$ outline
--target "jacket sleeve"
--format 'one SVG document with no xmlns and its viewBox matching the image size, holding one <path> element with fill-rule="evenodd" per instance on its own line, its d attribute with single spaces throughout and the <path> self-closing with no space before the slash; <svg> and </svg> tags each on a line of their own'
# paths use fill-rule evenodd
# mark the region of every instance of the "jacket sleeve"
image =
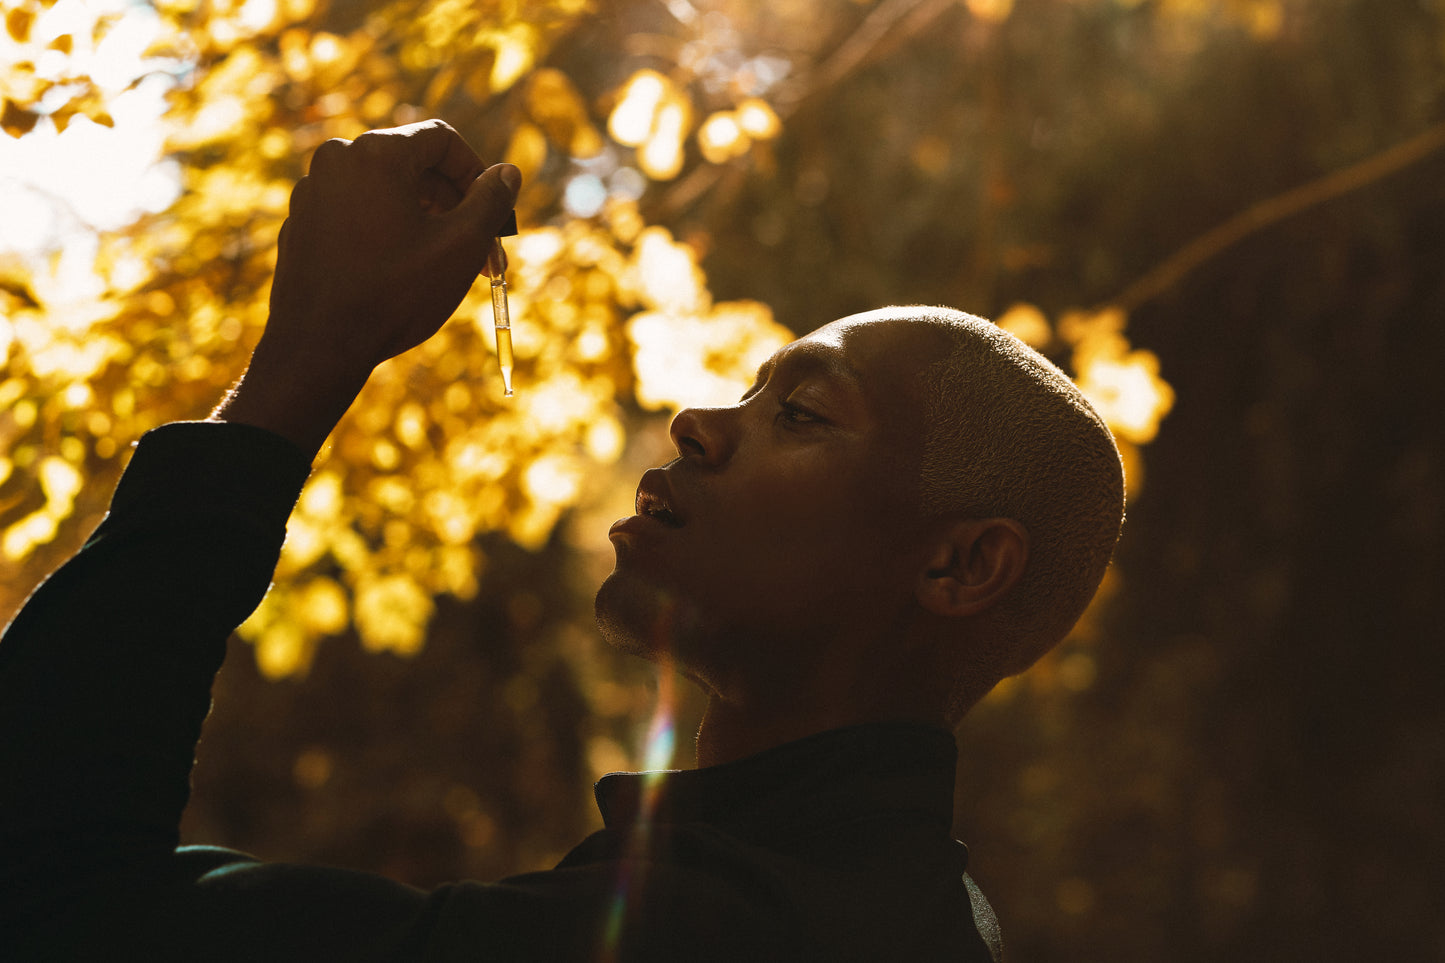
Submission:
<svg viewBox="0 0 1445 963">
<path fill-rule="evenodd" d="M 90 875 L 118 865 L 162 858 L 175 848 L 196 744 L 210 704 L 210 688 L 231 631 L 256 607 L 269 585 L 285 534 L 286 520 L 310 469 L 303 455 L 284 439 L 263 430 L 239 424 L 179 423 L 158 428 L 141 439 L 112 499 L 110 512 L 79 553 L 37 588 L 0 640 L 0 892 L 20 895 L 0 902 L 0 922 L 66 897 Z"/>
</svg>

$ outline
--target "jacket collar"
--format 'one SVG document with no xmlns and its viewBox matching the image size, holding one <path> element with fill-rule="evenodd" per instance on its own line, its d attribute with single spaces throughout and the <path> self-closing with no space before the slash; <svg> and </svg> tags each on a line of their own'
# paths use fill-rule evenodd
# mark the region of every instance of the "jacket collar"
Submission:
<svg viewBox="0 0 1445 963">
<path fill-rule="evenodd" d="M 607 774 L 595 786 L 596 799 L 607 829 L 626 830 L 639 823 L 706 823 L 757 839 L 878 817 L 908 817 L 944 834 L 951 832 L 956 746 L 951 732 L 916 724 L 873 723 L 819 733 L 734 762 L 695 770 Z"/>
</svg>

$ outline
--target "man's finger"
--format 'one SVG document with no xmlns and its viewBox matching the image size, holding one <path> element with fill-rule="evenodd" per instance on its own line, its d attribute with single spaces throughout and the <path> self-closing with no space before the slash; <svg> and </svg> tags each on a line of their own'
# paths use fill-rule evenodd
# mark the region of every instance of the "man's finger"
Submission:
<svg viewBox="0 0 1445 963">
<path fill-rule="evenodd" d="M 293 222 L 288 216 L 283 222 L 278 232 L 277 243 L 277 248 L 278 258 L 284 255 L 286 251 L 288 242 L 292 229 Z"/>
<path fill-rule="evenodd" d="M 495 164 L 472 181 L 460 203 L 448 216 L 456 219 L 468 233 L 488 239 L 493 238 L 506 222 L 509 212 L 514 208 L 521 181 L 520 171 L 512 164 Z"/>
<path fill-rule="evenodd" d="M 455 187 L 449 179 L 445 178 L 434 170 L 428 169 L 422 172 L 421 192 L 423 209 L 430 213 L 437 214 L 452 210 L 462 199 L 464 193 Z"/>
<path fill-rule="evenodd" d="M 442 120 L 429 120 L 383 132 L 386 142 L 375 145 L 384 149 L 396 148 L 402 152 L 400 160 L 413 174 L 432 169 L 447 180 L 461 193 L 481 174 L 485 167 L 478 156 L 456 130 Z"/>
<path fill-rule="evenodd" d="M 520 183 L 520 171 L 508 164 L 498 164 L 488 169 L 474 180 L 459 205 L 439 217 L 444 230 L 438 237 L 441 249 L 458 258 L 458 265 L 467 264 L 466 270 L 473 276 L 483 271 L 492 240 L 506 224 L 516 201 L 516 192 L 513 185 Z"/>
<path fill-rule="evenodd" d="M 319 145 L 313 153 L 310 164 L 309 169 L 313 174 L 338 162 L 345 151 L 353 142 L 342 138 L 332 138 Z"/>
</svg>

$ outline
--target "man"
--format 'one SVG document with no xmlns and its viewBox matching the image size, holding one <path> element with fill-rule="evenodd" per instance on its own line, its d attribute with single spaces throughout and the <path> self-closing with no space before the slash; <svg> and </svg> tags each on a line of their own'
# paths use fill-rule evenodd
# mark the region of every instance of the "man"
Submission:
<svg viewBox="0 0 1445 963">
<path fill-rule="evenodd" d="M 85 548 L 38 590 L 0 642 L 0 874 L 0 944 L 21 959 L 272 960 L 998 960 L 1001 950 L 993 913 L 965 873 L 967 852 L 950 838 L 955 753 L 951 726 L 1001 678 L 1025 668 L 1067 632 L 1096 589 L 1119 529 L 1122 498 L 1119 458 L 1106 429 L 1068 380 L 1034 353 L 980 320 L 943 309 L 894 309 L 837 320 L 776 353 L 736 406 L 680 412 L 671 426 L 679 457 L 642 477 L 635 514 L 612 527 L 618 562 L 596 597 L 599 626 L 614 645 L 681 667 L 709 698 L 697 743 L 700 769 L 659 777 L 614 773 L 597 786 L 605 825 L 552 869 L 490 884 L 456 883 L 428 894 L 378 877 L 327 868 L 267 864 L 223 848 L 175 848 L 191 761 L 227 636 L 263 595 L 309 462 L 376 365 L 434 334 L 463 297 L 516 197 L 516 169 L 484 165 L 448 126 L 430 123 L 323 144 L 296 190 L 282 235 L 269 322 L 245 376 L 208 422 L 163 426 L 141 441 L 104 521 Z"/>
</svg>

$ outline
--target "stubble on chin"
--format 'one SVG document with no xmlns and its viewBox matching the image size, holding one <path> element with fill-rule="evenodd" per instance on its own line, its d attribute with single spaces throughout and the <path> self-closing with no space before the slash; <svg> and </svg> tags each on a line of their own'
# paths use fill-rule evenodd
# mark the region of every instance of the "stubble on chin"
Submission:
<svg viewBox="0 0 1445 963">
<path fill-rule="evenodd" d="M 599 631 L 606 642 L 618 650 L 661 664 L 672 663 L 677 653 L 680 635 L 682 607 L 674 594 L 666 589 L 639 583 L 634 579 L 615 571 L 604 580 L 594 600 L 594 612 Z"/>
</svg>

